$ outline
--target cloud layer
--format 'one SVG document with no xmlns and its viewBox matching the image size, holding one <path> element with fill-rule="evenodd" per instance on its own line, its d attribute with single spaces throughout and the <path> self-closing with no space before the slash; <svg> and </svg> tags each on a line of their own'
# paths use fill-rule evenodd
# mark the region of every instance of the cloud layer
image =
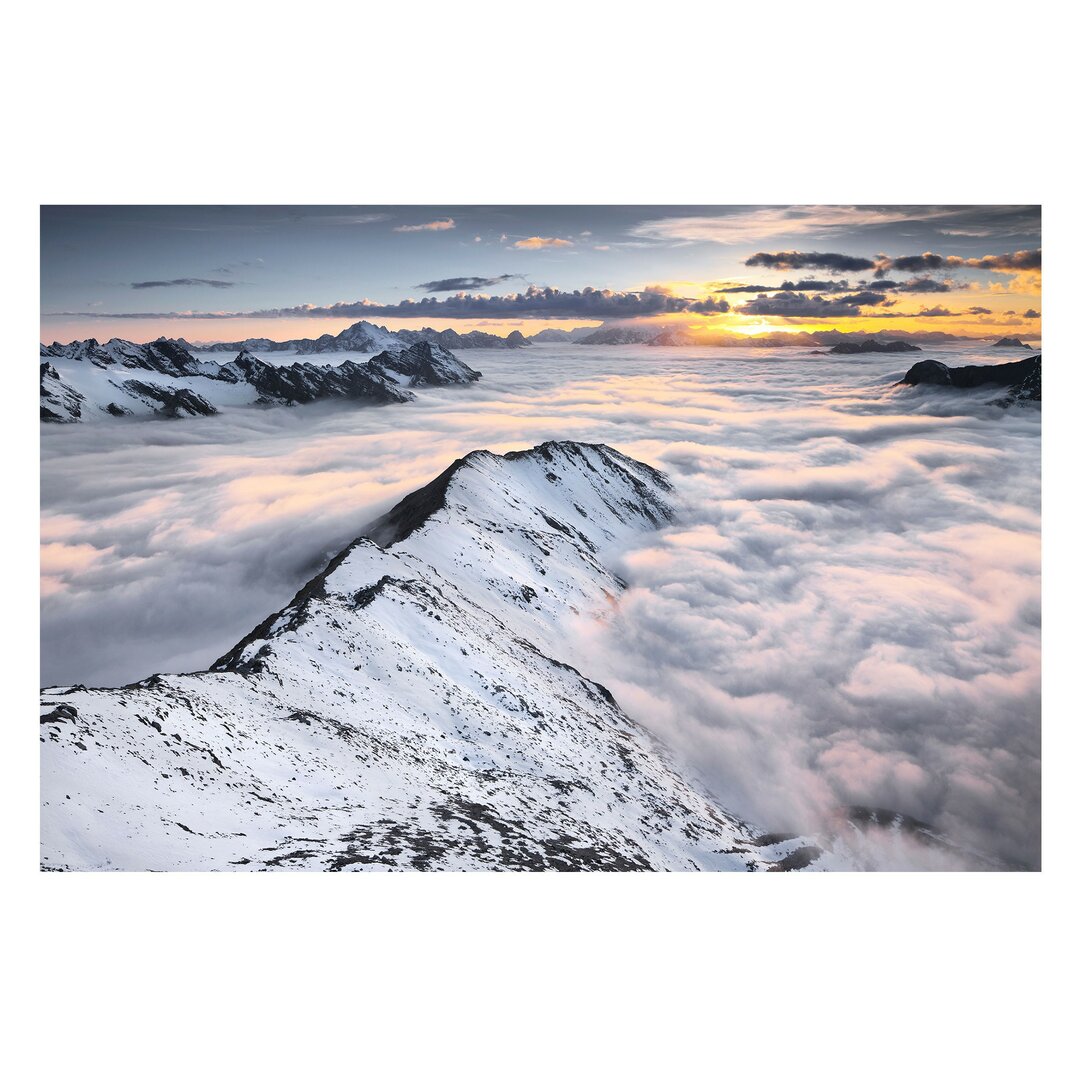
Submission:
<svg viewBox="0 0 1080 1080">
<path fill-rule="evenodd" d="M 530 285 L 524 292 L 495 296 L 462 292 L 443 299 L 425 297 L 418 300 L 409 299 L 393 304 L 380 304 L 370 301 L 341 302 L 326 306 L 309 305 L 241 312 L 69 313 L 95 318 L 142 319 L 213 319 L 338 318 L 365 319 L 390 317 L 431 319 L 481 318 L 618 319 L 677 313 L 710 314 L 728 312 L 730 304 L 718 296 L 700 300 L 676 296 L 661 288 L 624 292 L 587 287 L 576 291 Z"/>
<path fill-rule="evenodd" d="M 325 407 L 240 412 L 196 421 L 91 426 L 43 432 L 43 679 L 105 684 L 129 681 L 155 670 L 204 666 L 284 601 L 366 522 L 470 449 L 517 449 L 551 437 L 604 441 L 670 472 L 683 506 L 680 523 L 621 556 L 620 570 L 632 586 L 615 613 L 603 622 L 585 617 L 567 639 L 567 659 L 610 686 L 628 712 L 660 733 L 736 811 L 772 829 L 817 827 L 838 804 L 855 802 L 901 809 L 999 857 L 1035 864 L 1039 856 L 1039 416 L 981 406 L 979 399 L 889 388 L 905 366 L 892 357 L 833 358 L 768 349 L 706 361 L 652 349 L 582 352 L 534 346 L 528 355 L 485 353 L 483 382 L 468 390 L 433 389 L 413 404 L 392 409 Z M 976 349 L 924 352 L 958 364 Z"/>
</svg>

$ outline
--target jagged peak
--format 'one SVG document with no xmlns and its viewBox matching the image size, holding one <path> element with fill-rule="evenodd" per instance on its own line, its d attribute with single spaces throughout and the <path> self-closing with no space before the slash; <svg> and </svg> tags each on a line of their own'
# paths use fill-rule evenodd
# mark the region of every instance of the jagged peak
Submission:
<svg viewBox="0 0 1080 1080">
<path fill-rule="evenodd" d="M 557 463 L 585 475 L 598 473 L 597 465 L 590 460 L 590 452 L 615 475 L 624 477 L 635 490 L 645 496 L 644 487 L 649 482 L 665 494 L 672 490 L 671 484 L 661 472 L 631 458 L 605 444 L 587 443 L 568 440 L 550 440 L 531 448 L 498 454 L 486 449 L 475 450 L 456 460 L 434 480 L 406 496 L 389 511 L 364 529 L 362 534 L 385 548 L 398 544 L 427 523 L 433 516 L 446 507 L 446 496 L 452 482 L 465 470 L 489 462 L 497 466 L 524 461 L 549 465 Z M 670 516 L 670 510 L 656 497 L 656 517 Z"/>
</svg>

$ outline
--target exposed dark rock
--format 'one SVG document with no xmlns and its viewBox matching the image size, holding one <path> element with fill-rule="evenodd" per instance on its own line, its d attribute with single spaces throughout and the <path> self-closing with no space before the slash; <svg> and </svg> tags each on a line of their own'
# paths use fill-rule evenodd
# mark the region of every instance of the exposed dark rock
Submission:
<svg viewBox="0 0 1080 1080">
<path fill-rule="evenodd" d="M 861 342 L 840 342 L 832 346 L 829 352 L 835 354 L 889 353 L 921 351 L 920 347 L 904 341 L 897 340 L 885 342 L 879 342 L 871 337 Z"/>
<path fill-rule="evenodd" d="M 125 389 L 134 396 L 156 404 L 154 411 L 160 416 L 172 419 L 184 416 L 208 416 L 217 414 L 217 409 L 194 391 L 183 387 L 164 386 L 133 379 L 125 380 Z"/>
<path fill-rule="evenodd" d="M 967 389 L 988 385 L 1006 387 L 1009 391 L 1005 405 L 1014 401 L 1041 401 L 1041 353 L 1023 360 L 995 365 L 974 365 L 952 368 L 937 360 L 923 360 L 911 367 L 900 382 L 907 385 L 931 385 Z"/>
</svg>

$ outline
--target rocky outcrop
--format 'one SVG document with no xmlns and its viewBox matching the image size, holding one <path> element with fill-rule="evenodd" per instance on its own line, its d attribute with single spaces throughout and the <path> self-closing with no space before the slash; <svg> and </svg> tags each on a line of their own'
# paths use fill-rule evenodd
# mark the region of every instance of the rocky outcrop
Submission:
<svg viewBox="0 0 1080 1080">
<path fill-rule="evenodd" d="M 900 382 L 912 386 L 925 385 L 965 389 L 987 386 L 1004 387 L 1008 392 L 1006 397 L 997 401 L 1004 404 L 1027 401 L 1041 401 L 1041 353 L 1022 360 L 994 365 L 970 365 L 952 368 L 939 361 L 927 359 L 911 367 Z"/>
<path fill-rule="evenodd" d="M 919 346 L 900 340 L 881 342 L 871 338 L 858 342 L 839 342 L 831 347 L 828 351 L 834 354 L 894 353 L 903 352 L 921 351 Z"/>
</svg>

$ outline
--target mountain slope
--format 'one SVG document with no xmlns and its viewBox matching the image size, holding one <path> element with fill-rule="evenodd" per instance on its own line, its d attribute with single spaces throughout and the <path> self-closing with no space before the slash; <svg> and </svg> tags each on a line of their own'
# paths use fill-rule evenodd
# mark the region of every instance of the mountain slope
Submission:
<svg viewBox="0 0 1080 1080">
<path fill-rule="evenodd" d="M 126 415 L 169 417 L 211 415 L 228 406 L 299 404 L 334 398 L 379 404 L 413 401 L 415 387 L 471 383 L 481 376 L 439 345 L 423 341 L 407 347 L 401 344 L 366 361 L 345 360 L 337 366 L 300 361 L 287 365 L 268 365 L 246 348 L 226 364 L 198 359 L 182 346 L 165 338 L 142 346 L 115 338 L 103 346 L 92 340 L 41 348 L 41 419 L 46 422 L 69 423 Z"/>
<path fill-rule="evenodd" d="M 602 563 L 603 551 L 670 519 L 670 487 L 661 474 L 605 446 L 551 442 L 522 453 L 471 453 L 373 524 L 286 605 L 204 673 L 153 677 L 119 689 L 53 688 L 42 692 L 42 866 L 71 869 L 755 869 L 828 865 L 828 857 L 799 838 L 757 837 L 674 764 L 661 746 L 623 713 L 607 691 L 570 666 L 558 633 L 569 611 L 599 613 L 620 583 Z"/>
</svg>

